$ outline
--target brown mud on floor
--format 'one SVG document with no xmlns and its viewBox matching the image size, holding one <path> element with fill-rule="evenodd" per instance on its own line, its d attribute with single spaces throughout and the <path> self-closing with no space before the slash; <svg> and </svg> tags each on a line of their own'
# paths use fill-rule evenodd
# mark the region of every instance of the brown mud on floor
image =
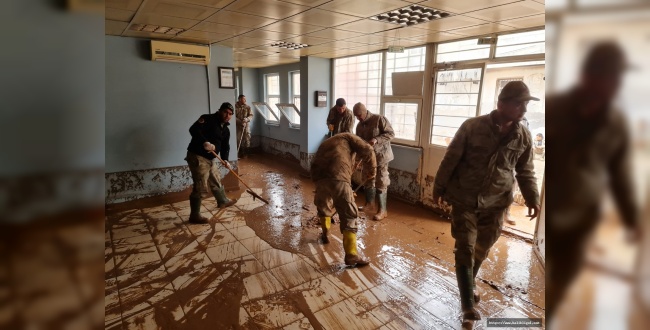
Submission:
<svg viewBox="0 0 650 330">
<path fill-rule="evenodd" d="M 298 165 L 259 155 L 240 161 L 240 172 L 243 180 L 271 203 L 267 205 L 241 190 L 228 195 L 241 197 L 236 205 L 225 210 L 217 209 L 214 198 L 203 200 L 202 213 L 211 219 L 210 225 L 191 225 L 186 220 L 189 215 L 188 191 L 107 207 L 105 258 L 106 309 L 105 328 L 224 329 L 236 328 L 247 329 L 405 329 L 414 328 L 450 329 L 459 328 L 459 304 L 453 265 L 453 240 L 450 236 L 450 224 L 430 211 L 390 199 L 388 204 L 389 218 L 381 222 L 369 221 L 364 213 L 359 223 L 359 250 L 372 261 L 370 267 L 350 269 L 344 267 L 342 242 L 338 224 L 332 225 L 330 245 L 318 243 L 319 232 L 313 200 L 314 184 L 301 176 Z M 478 307 L 484 320 L 489 317 L 544 317 L 544 275 L 529 243 L 510 237 L 502 237 L 493 248 L 478 276 L 482 300 Z M 485 320 L 474 323 L 475 328 L 485 328 Z"/>
</svg>

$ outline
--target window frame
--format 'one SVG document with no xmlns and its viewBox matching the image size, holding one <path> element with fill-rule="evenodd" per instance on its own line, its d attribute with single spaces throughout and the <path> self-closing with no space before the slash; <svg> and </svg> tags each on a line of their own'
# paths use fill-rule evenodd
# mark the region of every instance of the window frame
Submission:
<svg viewBox="0 0 650 330">
<path fill-rule="evenodd" d="M 279 119 L 276 115 L 272 110 L 272 109 L 268 104 L 267 102 L 252 102 L 253 107 L 265 120 L 266 124 L 273 123 L 279 123 Z M 269 120 L 265 114 L 261 111 L 259 110 L 258 106 L 263 106 L 267 108 L 268 112 L 275 117 L 276 120 Z"/>
<path fill-rule="evenodd" d="M 401 138 L 396 137 L 390 142 L 400 145 L 406 145 L 415 147 L 419 146 L 420 138 L 420 132 L 422 124 L 422 106 L 423 102 L 422 98 L 415 98 L 406 96 L 398 97 L 391 97 L 383 98 L 381 105 L 381 114 L 387 118 L 394 130 L 395 128 L 395 123 L 391 119 L 387 117 L 385 113 L 386 107 L 386 103 L 394 103 L 415 104 L 417 105 L 417 109 L 415 131 L 415 136 L 414 140 L 409 140 Z"/>
<path fill-rule="evenodd" d="M 286 118 L 289 123 L 289 127 L 299 129 L 300 127 L 300 122 L 299 120 L 297 124 L 292 122 L 290 119 L 290 117 L 287 113 L 284 108 L 290 108 L 294 109 L 297 114 L 299 119 L 300 119 L 301 113 L 300 115 L 300 110 L 292 103 L 276 103 L 276 105 L 281 112 L 284 117 Z"/>
<path fill-rule="evenodd" d="M 276 117 L 277 121 L 269 120 L 265 120 L 266 125 L 279 125 L 280 119 L 279 120 L 280 115 L 278 108 L 278 114 L 269 104 L 275 105 L 277 103 L 272 103 L 269 98 L 275 98 L 279 101 L 281 100 L 280 81 L 280 77 L 279 73 L 269 73 L 264 75 L 264 104 L 270 109 L 272 114 Z M 277 77 L 278 81 L 278 94 L 269 94 L 268 78 L 273 77 L 273 76 Z"/>
<path fill-rule="evenodd" d="M 295 105 L 298 110 L 300 109 L 300 103 L 296 104 L 296 97 L 300 98 L 301 97 L 300 92 L 300 87 L 297 92 L 294 87 L 295 87 L 295 85 L 296 75 L 300 76 L 300 70 L 295 70 L 297 71 L 290 71 L 289 74 L 290 94 L 290 101 Z M 298 78 L 298 84 L 300 84 L 300 78 Z"/>
</svg>

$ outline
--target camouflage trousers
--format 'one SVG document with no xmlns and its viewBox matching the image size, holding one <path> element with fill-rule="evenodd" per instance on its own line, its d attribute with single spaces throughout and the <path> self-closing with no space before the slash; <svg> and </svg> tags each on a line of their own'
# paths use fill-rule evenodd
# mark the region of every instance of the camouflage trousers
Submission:
<svg viewBox="0 0 650 330">
<path fill-rule="evenodd" d="M 220 173 L 216 162 L 188 151 L 185 159 L 188 163 L 193 182 L 193 188 L 189 198 L 206 198 L 210 197 L 210 191 L 214 195 L 214 191 L 222 188 L 222 184 L 220 180 Z"/>
<path fill-rule="evenodd" d="M 365 184 L 364 188 L 376 188 L 378 192 L 382 193 L 386 192 L 389 185 L 390 185 L 390 181 L 388 169 L 388 163 L 382 164 L 377 166 L 376 178 Z"/>
<path fill-rule="evenodd" d="M 504 210 L 487 211 L 464 208 L 454 205 L 451 212 L 452 218 L 452 235 L 455 239 L 455 246 L 454 250 L 456 266 L 462 265 L 464 266 L 473 267 L 475 262 L 483 262 L 487 257 L 490 249 L 499 238 L 502 230 Z"/>
<path fill-rule="evenodd" d="M 245 126 L 237 126 L 236 131 L 237 129 L 237 145 L 238 151 L 241 147 L 245 148 L 249 148 L 250 146 L 251 136 L 249 124 Z M 243 138 L 242 136 L 243 133 Z"/>
<path fill-rule="evenodd" d="M 319 217 L 330 217 L 334 214 L 335 210 L 338 211 L 340 222 L 340 228 L 341 232 L 346 231 L 357 232 L 357 224 L 358 210 L 354 198 L 352 189 L 349 182 L 327 179 L 322 179 L 316 182 L 316 191 L 314 199 L 314 203 L 317 209 L 317 213 Z"/>
</svg>

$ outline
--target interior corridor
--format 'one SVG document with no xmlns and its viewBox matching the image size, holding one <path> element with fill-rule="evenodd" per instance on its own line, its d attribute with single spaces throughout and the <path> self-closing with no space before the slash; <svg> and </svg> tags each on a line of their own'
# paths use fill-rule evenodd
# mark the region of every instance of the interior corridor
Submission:
<svg viewBox="0 0 650 330">
<path fill-rule="evenodd" d="M 313 202 L 314 185 L 310 180 L 301 176 L 298 164 L 259 155 L 253 155 L 239 162 L 242 179 L 271 203 L 266 205 L 243 191 L 227 193 L 240 198 L 236 205 L 224 210 L 217 209 L 214 198 L 203 201 L 202 211 L 210 220 L 210 225 L 194 225 L 187 222 L 189 212 L 188 191 L 107 206 L 105 227 L 105 329 L 417 329 L 460 329 L 460 309 L 453 263 L 453 239 L 450 235 L 450 224 L 429 210 L 392 199 L 388 203 L 389 218 L 381 222 L 369 221 L 362 212 L 359 231 L 359 250 L 372 261 L 369 267 L 349 269 L 343 265 L 343 249 L 338 224 L 334 224 L 329 245 L 320 244 L 318 237 L 320 231 Z M 521 317 L 542 318 L 544 314 L 544 273 L 531 245 L 512 235 L 502 235 L 478 274 L 478 286 L 482 296 L 478 308 L 484 319 L 473 324 L 475 329 L 485 328 L 485 319 L 493 317 Z"/>
</svg>

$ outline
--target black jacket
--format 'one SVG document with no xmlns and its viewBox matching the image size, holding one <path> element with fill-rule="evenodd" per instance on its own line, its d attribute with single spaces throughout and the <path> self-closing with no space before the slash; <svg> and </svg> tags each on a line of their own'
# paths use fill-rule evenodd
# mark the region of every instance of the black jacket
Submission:
<svg viewBox="0 0 650 330">
<path fill-rule="evenodd" d="M 215 145 L 216 149 L 215 151 L 224 161 L 228 161 L 230 147 L 229 143 L 230 137 L 229 125 L 228 121 L 223 124 L 218 112 L 214 114 L 204 114 L 190 127 L 189 131 L 192 137 L 191 141 L 188 146 L 187 150 L 191 152 L 211 160 L 215 158 L 213 154 L 204 149 L 203 144 L 207 141 Z"/>
</svg>

